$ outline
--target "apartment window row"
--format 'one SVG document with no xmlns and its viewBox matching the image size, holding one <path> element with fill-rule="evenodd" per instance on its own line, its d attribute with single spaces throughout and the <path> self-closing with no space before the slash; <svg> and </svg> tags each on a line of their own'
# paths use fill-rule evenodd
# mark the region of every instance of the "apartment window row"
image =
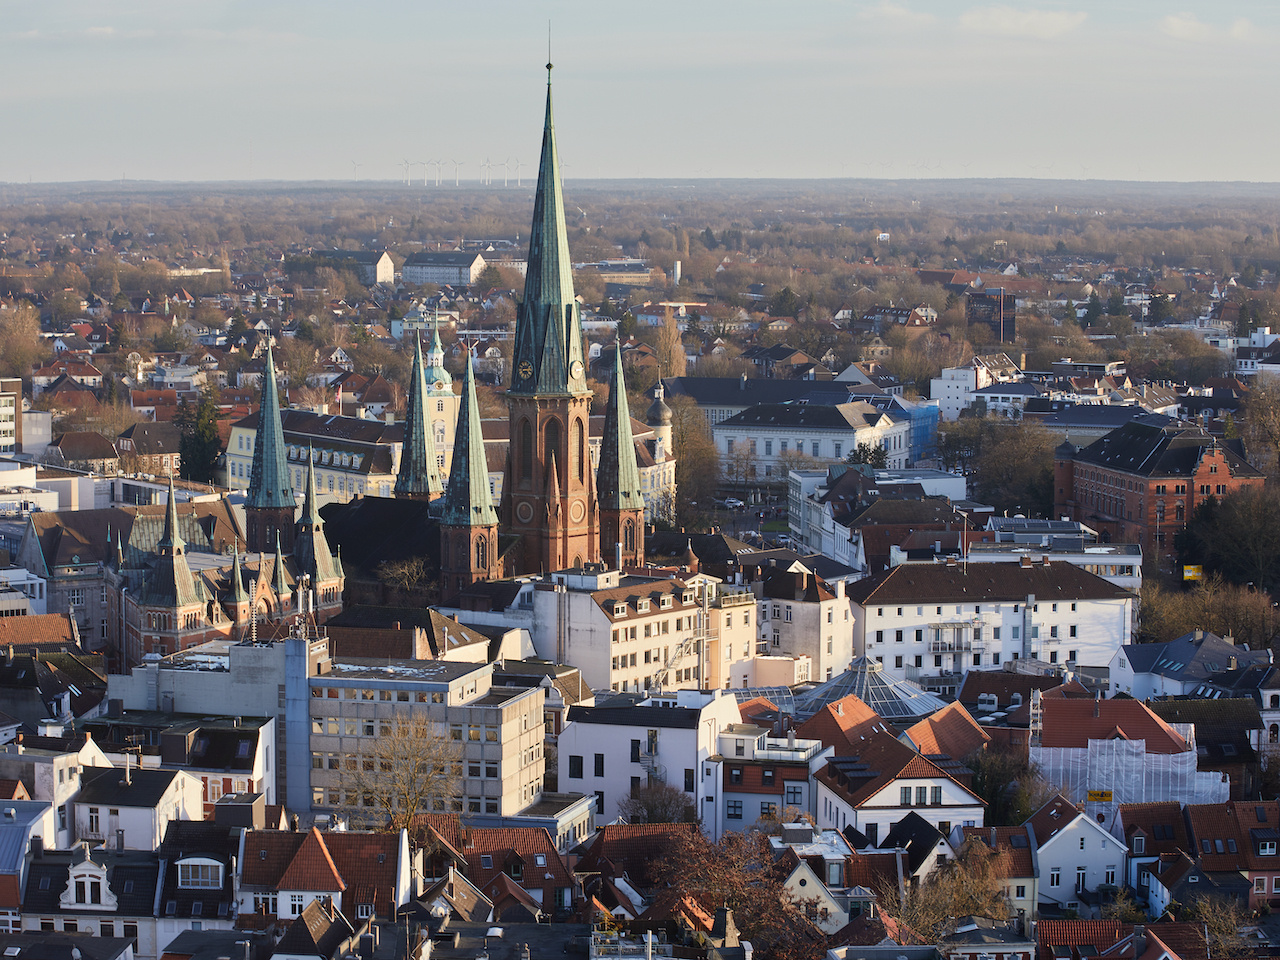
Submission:
<svg viewBox="0 0 1280 960">
<path fill-rule="evenodd" d="M 904 612 L 910 608 L 900 606 L 895 608 L 876 607 L 876 618 L 913 616 Z M 982 615 L 985 611 L 990 614 L 1000 614 L 1004 604 L 997 603 L 988 605 L 976 604 L 972 606 L 972 615 Z M 1058 613 L 1061 606 L 1063 611 L 1078 612 L 1078 602 L 1062 603 L 1054 602 L 1049 605 L 1049 612 Z M 955 616 L 967 616 L 968 605 L 957 604 L 953 606 Z M 927 605 L 916 605 L 914 609 L 916 618 L 926 616 Z M 944 616 L 944 605 L 933 605 L 933 616 Z M 1021 613 L 1022 603 L 1014 603 L 1011 610 L 1015 614 Z M 1040 612 L 1041 603 L 1034 603 L 1031 612 Z M 952 608 L 952 604 L 945 607 Z M 886 610 L 893 611 L 886 614 Z"/>
<path fill-rule="evenodd" d="M 444 703 L 446 699 L 444 691 L 418 691 L 414 692 L 403 690 L 320 687 L 314 685 L 311 689 L 311 698 L 356 701 L 438 703 Z"/>
<path fill-rule="evenodd" d="M 913 787 L 904 785 L 900 790 L 900 806 L 939 806 L 943 803 L 942 786 L 919 786 Z M 914 805 L 912 802 L 914 788 Z"/>
</svg>

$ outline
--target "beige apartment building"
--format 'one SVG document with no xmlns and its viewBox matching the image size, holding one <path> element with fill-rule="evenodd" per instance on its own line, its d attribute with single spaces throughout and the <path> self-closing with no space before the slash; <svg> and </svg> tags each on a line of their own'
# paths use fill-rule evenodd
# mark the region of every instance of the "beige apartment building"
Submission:
<svg viewBox="0 0 1280 960">
<path fill-rule="evenodd" d="M 507 816 L 516 814 L 541 798 L 545 770 L 543 750 L 544 688 L 505 687 L 492 684 L 493 665 L 442 661 L 391 661 L 372 659 L 333 661 L 331 670 L 309 677 L 311 808 L 316 812 L 357 808 L 364 801 L 354 787 L 352 775 L 373 750 L 378 738 L 390 736 L 398 717 L 426 716 L 463 749 L 461 798 L 448 805 L 438 800 L 435 812 Z"/>
<path fill-rule="evenodd" d="M 724 584 L 716 578 L 697 573 L 670 577 L 631 575 L 591 563 L 582 568 L 552 573 L 525 587 L 516 605 L 531 612 L 530 632 L 539 657 L 578 666 L 591 689 L 629 692 L 654 690 L 705 689 L 753 684 L 759 647 L 756 632 L 756 599 L 746 588 Z"/>
</svg>

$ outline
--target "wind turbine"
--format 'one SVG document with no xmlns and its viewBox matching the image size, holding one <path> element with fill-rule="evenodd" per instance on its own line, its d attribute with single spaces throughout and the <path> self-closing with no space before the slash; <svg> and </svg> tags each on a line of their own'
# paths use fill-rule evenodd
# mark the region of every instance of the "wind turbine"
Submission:
<svg viewBox="0 0 1280 960">
<path fill-rule="evenodd" d="M 504 172 L 504 188 L 508 186 L 508 183 L 510 171 L 511 160 L 509 158 L 503 161 L 502 165 Z"/>
<path fill-rule="evenodd" d="M 480 170 L 479 183 L 488 185 L 491 181 L 491 164 L 487 156 L 479 165 Z"/>
<path fill-rule="evenodd" d="M 424 178 L 423 185 L 425 188 L 428 184 L 428 168 L 431 161 L 427 160 L 421 160 L 417 162 L 422 165 Z"/>
<path fill-rule="evenodd" d="M 406 159 L 402 160 L 402 167 L 404 171 L 404 181 L 406 186 L 410 185 L 411 177 L 411 172 L 412 162 Z"/>
<path fill-rule="evenodd" d="M 517 157 L 514 161 L 517 177 L 517 187 L 521 186 L 521 172 L 524 165 Z"/>
<path fill-rule="evenodd" d="M 359 167 L 364 165 L 352 160 L 353 174 L 353 181 L 357 179 L 357 171 Z"/>
<path fill-rule="evenodd" d="M 455 187 L 459 186 L 459 171 L 464 162 L 456 160 L 449 160 L 445 161 L 453 164 L 455 176 Z"/>
</svg>

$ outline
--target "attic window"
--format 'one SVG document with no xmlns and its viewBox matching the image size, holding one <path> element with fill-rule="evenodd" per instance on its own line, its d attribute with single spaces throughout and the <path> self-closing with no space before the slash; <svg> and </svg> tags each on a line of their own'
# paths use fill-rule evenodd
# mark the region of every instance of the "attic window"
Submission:
<svg viewBox="0 0 1280 960">
<path fill-rule="evenodd" d="M 616 603 L 614 607 L 614 616 L 618 617 L 625 616 L 627 611 L 626 603 Z"/>
<path fill-rule="evenodd" d="M 671 608 L 673 598 L 669 595 L 664 595 L 660 601 L 660 607 L 663 609 L 667 609 Z"/>
<path fill-rule="evenodd" d="M 650 608 L 650 601 L 647 599 L 642 599 L 637 602 L 637 611 L 641 613 L 648 612 Z"/>
<path fill-rule="evenodd" d="M 1255 807 L 1255 811 L 1256 819 L 1261 823 L 1267 823 L 1267 815 L 1265 806 L 1260 805 Z"/>
<path fill-rule="evenodd" d="M 481 867 L 484 869 L 492 869 L 493 864 L 491 855 L 481 855 Z"/>
<path fill-rule="evenodd" d="M 250 752 L 251 744 L 250 740 L 242 740 L 238 743 L 236 757 L 239 758 L 247 758 Z"/>
</svg>

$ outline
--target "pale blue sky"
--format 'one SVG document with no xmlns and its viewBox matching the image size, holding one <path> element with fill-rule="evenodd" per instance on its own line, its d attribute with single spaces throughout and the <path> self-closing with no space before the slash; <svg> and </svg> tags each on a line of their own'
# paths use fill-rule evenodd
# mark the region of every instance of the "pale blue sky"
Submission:
<svg viewBox="0 0 1280 960">
<path fill-rule="evenodd" d="M 1280 125 L 1274 121 L 1280 84 L 1280 5 L 1263 2 L 1009 2 L 666 0 L 611 2 L 236 0 L 0 0 L 0 181 L 290 179 L 351 179 L 397 179 L 404 158 L 462 160 L 461 178 L 477 180 L 480 161 L 523 160 L 527 178 L 537 157 L 548 18 L 553 21 L 557 124 L 566 177 L 1014 177 L 1280 181 Z"/>
</svg>

